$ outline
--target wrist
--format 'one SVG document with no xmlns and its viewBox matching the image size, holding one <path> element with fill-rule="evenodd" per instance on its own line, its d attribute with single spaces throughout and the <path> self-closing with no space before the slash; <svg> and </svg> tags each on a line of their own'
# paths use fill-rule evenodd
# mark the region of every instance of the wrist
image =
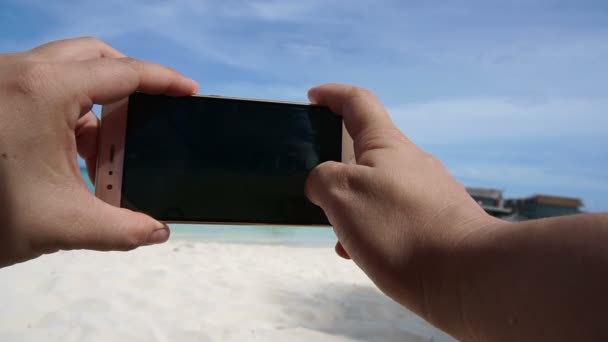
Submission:
<svg viewBox="0 0 608 342">
<path fill-rule="evenodd" d="M 437 244 L 435 253 L 437 257 L 434 267 L 425 269 L 422 279 L 423 295 L 423 314 L 427 320 L 454 336 L 463 340 L 475 340 L 475 335 L 468 318 L 466 303 L 471 301 L 478 291 L 469 281 L 471 272 L 477 269 L 480 259 L 477 252 L 497 231 L 505 229 L 510 223 L 491 216 L 478 207 L 455 208 L 448 219 L 439 221 L 433 230 L 437 232 L 446 232 Z"/>
</svg>

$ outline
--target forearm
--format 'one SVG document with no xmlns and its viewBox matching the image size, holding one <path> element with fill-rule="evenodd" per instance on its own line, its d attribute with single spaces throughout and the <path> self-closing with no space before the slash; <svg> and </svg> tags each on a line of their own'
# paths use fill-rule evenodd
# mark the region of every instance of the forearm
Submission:
<svg viewBox="0 0 608 342">
<path fill-rule="evenodd" d="M 608 326 L 604 323 L 608 314 L 608 214 L 574 216 L 514 223 L 499 223 L 488 229 L 487 233 L 472 237 L 459 244 L 445 264 L 442 271 L 444 278 L 434 292 L 436 300 L 431 319 L 440 326 L 463 339 L 484 341 L 561 340 L 608 340 Z"/>
</svg>

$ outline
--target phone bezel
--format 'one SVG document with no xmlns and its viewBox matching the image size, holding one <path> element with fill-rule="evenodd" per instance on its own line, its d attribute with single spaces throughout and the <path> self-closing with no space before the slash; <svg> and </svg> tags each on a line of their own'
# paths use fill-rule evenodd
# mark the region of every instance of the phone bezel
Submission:
<svg viewBox="0 0 608 342">
<path fill-rule="evenodd" d="M 124 156 L 124 147 L 126 136 L 126 130 L 128 106 L 128 97 L 118 102 L 103 106 L 100 123 L 98 145 L 98 155 L 95 185 L 95 196 L 107 203 L 117 207 L 121 207 L 121 202 Z M 167 223 L 202 224 L 233 225 L 264 226 L 305 226 L 309 227 L 320 226 L 326 227 L 328 225 L 289 223 L 283 224 L 238 222 L 176 221 L 162 221 Z M 354 163 L 355 157 L 352 139 L 343 124 L 342 135 L 342 162 L 349 163 Z M 207 98 L 216 98 L 229 100 L 250 101 L 268 103 L 312 106 L 316 105 L 298 102 L 279 101 L 210 95 L 191 95 L 196 97 Z"/>
</svg>

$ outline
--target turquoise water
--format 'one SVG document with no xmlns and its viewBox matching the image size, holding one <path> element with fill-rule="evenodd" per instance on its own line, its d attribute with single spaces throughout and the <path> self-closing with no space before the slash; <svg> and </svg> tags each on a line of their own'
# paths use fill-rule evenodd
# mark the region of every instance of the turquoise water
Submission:
<svg viewBox="0 0 608 342">
<path fill-rule="evenodd" d="M 181 224 L 177 225 L 170 225 L 171 229 L 171 238 L 177 240 L 236 243 L 253 244 L 262 244 L 306 246 L 333 246 L 336 240 L 335 234 L 331 228 L 289 227 L 264 227 L 242 226 L 214 225 L 190 225 Z"/>
<path fill-rule="evenodd" d="M 171 240 L 182 240 L 206 242 L 240 243 L 247 244 L 270 244 L 300 246 L 333 246 L 336 240 L 336 236 L 331 228 L 289 227 L 243 226 L 219 225 L 184 224 L 171 224 Z M 91 191 L 94 191 L 94 187 L 88 178 L 86 169 L 82 168 L 81 170 L 86 183 Z"/>
</svg>

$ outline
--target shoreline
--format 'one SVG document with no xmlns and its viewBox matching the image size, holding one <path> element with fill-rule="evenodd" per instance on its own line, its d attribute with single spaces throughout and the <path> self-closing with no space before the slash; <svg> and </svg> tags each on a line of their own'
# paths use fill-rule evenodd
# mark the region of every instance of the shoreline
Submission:
<svg viewBox="0 0 608 342">
<path fill-rule="evenodd" d="M 333 248 L 337 239 L 331 227 L 274 227 L 252 226 L 206 225 L 170 224 L 171 236 L 169 241 L 194 241 L 204 243 L 223 243 L 245 245 L 251 244 L 258 245 L 281 245 L 303 247 Z"/>
</svg>

